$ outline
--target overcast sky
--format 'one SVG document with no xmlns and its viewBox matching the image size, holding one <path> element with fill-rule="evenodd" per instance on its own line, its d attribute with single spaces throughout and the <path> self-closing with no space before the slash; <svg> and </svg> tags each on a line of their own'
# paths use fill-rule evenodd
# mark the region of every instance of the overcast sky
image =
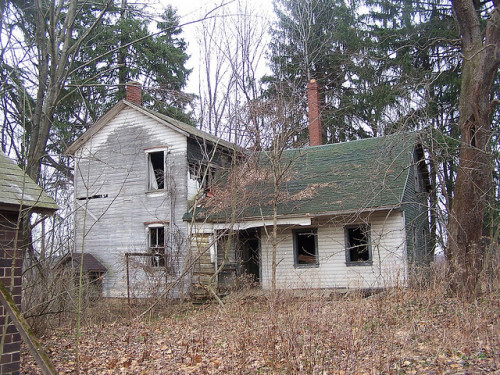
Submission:
<svg viewBox="0 0 500 375">
<path fill-rule="evenodd" d="M 222 4 L 225 7 L 230 9 L 234 7 L 236 2 L 229 0 L 224 1 L 218 0 L 152 0 L 163 6 L 170 4 L 175 7 L 180 18 L 180 23 L 186 25 L 182 27 L 184 38 L 188 44 L 188 48 L 187 53 L 191 56 L 186 66 L 194 70 L 189 77 L 188 84 L 185 91 L 191 93 L 198 93 L 198 88 L 199 48 L 197 38 L 197 30 L 199 23 L 188 24 L 189 23 L 201 19 L 209 12 Z M 252 6 L 256 12 L 262 14 L 262 17 L 273 17 L 273 9 L 272 0 L 247 0 Z"/>
</svg>

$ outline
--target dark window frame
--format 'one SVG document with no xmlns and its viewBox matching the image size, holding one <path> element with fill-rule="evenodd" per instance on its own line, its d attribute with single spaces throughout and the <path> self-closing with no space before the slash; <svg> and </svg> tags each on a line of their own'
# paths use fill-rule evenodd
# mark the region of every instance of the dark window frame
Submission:
<svg viewBox="0 0 500 375">
<path fill-rule="evenodd" d="M 203 193 L 209 193 L 212 189 L 217 169 L 217 165 L 210 163 L 203 163 L 199 161 L 197 162 L 189 162 L 188 167 L 189 174 L 191 179 L 197 180 Z"/>
<path fill-rule="evenodd" d="M 370 224 L 353 224 L 344 226 L 345 251 L 346 263 L 347 266 L 371 266 L 373 263 L 373 259 L 371 241 L 371 228 Z M 361 228 L 365 234 L 366 239 L 366 243 L 368 254 L 368 260 L 357 260 L 355 261 L 351 260 L 351 252 L 352 248 L 350 235 L 350 230 L 355 229 L 359 229 Z"/>
<path fill-rule="evenodd" d="M 167 157 L 167 149 L 161 149 L 163 150 L 148 151 L 146 152 L 147 156 L 147 190 L 150 192 L 158 191 L 162 191 L 166 190 L 167 182 L 167 169 L 166 165 Z M 154 156 L 159 154 L 163 154 L 163 166 L 159 176 L 157 171 L 160 171 L 160 168 L 155 168 L 155 164 L 153 161 Z M 153 170 L 155 180 L 158 187 L 156 188 L 152 185 L 152 181 L 151 170 Z"/>
<path fill-rule="evenodd" d="M 294 266 L 297 268 L 304 268 L 319 267 L 319 258 L 318 237 L 317 228 L 308 228 L 306 229 L 295 229 L 292 231 L 293 235 L 293 240 L 294 262 Z M 299 258 L 301 254 L 299 254 L 299 236 L 307 233 L 312 234 L 314 238 L 315 256 L 314 262 L 309 262 L 301 261 Z"/>
<path fill-rule="evenodd" d="M 167 231 L 165 226 L 149 226 L 147 234 L 148 236 L 148 251 L 151 255 L 152 253 L 150 265 L 155 269 L 164 268 L 167 266 L 166 261 L 167 241 L 166 237 Z M 159 232 L 160 228 L 163 232 L 163 246 L 158 242 L 159 236 Z M 156 235 L 156 241 L 154 241 L 153 232 L 157 232 Z M 156 242 L 153 244 L 152 242 Z"/>
</svg>

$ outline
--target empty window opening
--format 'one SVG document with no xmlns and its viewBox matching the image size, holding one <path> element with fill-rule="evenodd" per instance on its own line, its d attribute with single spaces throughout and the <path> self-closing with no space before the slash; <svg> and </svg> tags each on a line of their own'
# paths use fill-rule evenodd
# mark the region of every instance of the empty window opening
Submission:
<svg viewBox="0 0 500 375">
<path fill-rule="evenodd" d="M 260 234 L 256 228 L 251 228 L 253 229 L 243 230 L 238 232 L 238 247 L 241 266 L 240 270 L 241 274 L 246 274 L 255 282 L 259 282 L 260 278 L 260 242 L 259 238 Z"/>
<path fill-rule="evenodd" d="M 193 163 L 189 163 L 189 170 L 190 178 L 197 181 L 200 189 L 205 193 L 209 193 L 212 187 L 216 171 L 214 167 L 203 164 Z"/>
<path fill-rule="evenodd" d="M 317 236 L 317 229 L 310 229 L 308 230 L 298 230 L 294 231 L 294 248 L 296 265 L 318 265 Z"/>
<path fill-rule="evenodd" d="M 345 228 L 346 245 L 346 257 L 348 263 L 365 262 L 371 262 L 370 241 L 369 230 L 369 226 L 365 225 L 358 225 L 354 226 L 350 226 Z"/>
<path fill-rule="evenodd" d="M 158 151 L 149 153 L 149 189 L 154 190 L 165 189 L 165 179 L 166 175 L 165 166 L 165 155 L 164 151 Z"/>
<path fill-rule="evenodd" d="M 154 267 L 165 267 L 165 227 L 149 227 L 149 250 L 152 255 L 151 260 L 151 265 Z"/>
</svg>

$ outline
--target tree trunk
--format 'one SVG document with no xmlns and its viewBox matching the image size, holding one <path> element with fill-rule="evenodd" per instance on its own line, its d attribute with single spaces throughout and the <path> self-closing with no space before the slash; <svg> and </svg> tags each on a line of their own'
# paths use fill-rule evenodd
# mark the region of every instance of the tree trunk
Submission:
<svg viewBox="0 0 500 375">
<path fill-rule="evenodd" d="M 32 118 L 27 120 L 26 128 L 29 138 L 27 161 L 27 173 L 35 182 L 39 183 L 42 161 L 45 155 L 51 127 L 54 120 L 55 109 L 67 80 L 73 59 L 77 54 L 80 47 L 92 31 L 99 23 L 113 1 L 107 0 L 95 21 L 79 38 L 73 40 L 73 33 L 75 20 L 78 10 L 78 2 L 74 0 L 56 2 L 55 0 L 47 1 L 37 0 L 34 5 L 35 9 L 35 23 L 36 47 L 39 60 L 37 64 L 38 74 L 38 84 L 35 105 Z M 63 22 L 57 18 L 59 14 L 64 14 Z"/>
<path fill-rule="evenodd" d="M 484 250 L 482 243 L 483 220 L 488 191 L 491 187 L 491 158 L 490 147 L 492 104 L 491 99 L 493 84 L 500 62 L 500 10 L 497 1 L 487 22 L 485 39 L 481 25 L 481 21 L 473 0 L 453 0 L 453 8 L 461 35 L 463 59 L 462 81 L 459 104 L 459 127 L 461 135 L 460 155 L 453 202 L 449 220 L 447 253 L 452 273 L 452 287 L 459 296 L 473 298 L 478 292 L 478 283 L 483 264 Z"/>
<path fill-rule="evenodd" d="M 277 235 L 278 228 L 277 226 L 278 210 L 277 210 L 279 195 L 279 190 L 280 186 L 276 178 L 274 178 L 274 183 L 273 190 L 274 188 L 273 197 L 273 218 L 272 241 L 272 280 L 271 285 L 273 296 L 274 297 L 276 293 L 276 282 L 277 260 L 277 248 L 278 244 Z"/>
</svg>

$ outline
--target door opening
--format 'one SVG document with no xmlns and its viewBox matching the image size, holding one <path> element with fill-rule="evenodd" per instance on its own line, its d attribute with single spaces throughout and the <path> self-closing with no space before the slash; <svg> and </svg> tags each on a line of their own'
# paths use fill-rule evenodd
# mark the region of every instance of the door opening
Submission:
<svg viewBox="0 0 500 375">
<path fill-rule="evenodd" d="M 261 277 L 260 254 L 260 234 L 258 228 L 254 228 L 246 230 L 239 231 L 239 245 L 241 266 L 240 269 L 240 274 L 246 274 L 250 276 L 253 282 L 260 284 Z"/>
</svg>

